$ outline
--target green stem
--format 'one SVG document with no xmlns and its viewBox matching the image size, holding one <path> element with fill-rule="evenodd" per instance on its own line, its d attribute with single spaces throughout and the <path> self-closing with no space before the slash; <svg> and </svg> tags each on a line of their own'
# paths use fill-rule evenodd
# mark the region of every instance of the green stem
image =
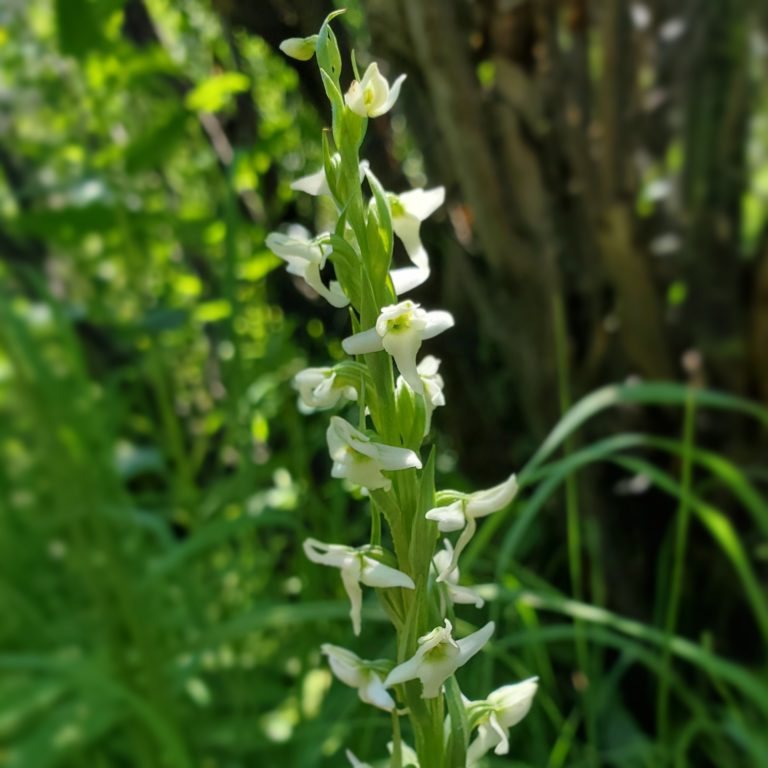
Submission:
<svg viewBox="0 0 768 768">
<path fill-rule="evenodd" d="M 694 389 L 690 387 L 685 404 L 683 434 L 680 501 L 677 510 L 672 575 L 664 626 L 665 639 L 662 651 L 662 658 L 657 696 L 657 733 L 660 741 L 665 742 L 668 737 L 669 686 L 672 667 L 671 640 L 675 633 L 681 596 L 691 508 L 691 493 L 693 458 L 693 447 L 695 431 L 695 406 Z"/>
</svg>

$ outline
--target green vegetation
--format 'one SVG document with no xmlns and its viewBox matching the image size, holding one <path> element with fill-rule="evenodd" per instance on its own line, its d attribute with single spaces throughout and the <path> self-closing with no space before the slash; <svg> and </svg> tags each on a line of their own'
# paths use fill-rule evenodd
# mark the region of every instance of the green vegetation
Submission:
<svg viewBox="0 0 768 768">
<path fill-rule="evenodd" d="M 312 96 L 320 85 L 274 49 L 287 28 L 310 34 L 328 10 L 295 3 L 298 21 L 272 3 L 260 7 L 263 37 L 227 3 L 198 0 L 9 0 L 0 6 L 0 617 L 0 768 L 342 766 L 346 747 L 370 762 L 386 753 L 390 722 L 333 679 L 318 649 L 322 642 L 349 644 L 349 606 L 335 571 L 307 563 L 300 542 L 321 530 L 324 541 L 365 542 L 371 520 L 329 475 L 324 417 L 299 415 L 291 377 L 304 367 L 342 358 L 343 315 L 293 284 L 263 242 L 286 219 L 320 230 L 329 212 L 289 190 L 289 182 L 323 162 L 317 137 L 330 118 Z M 715 358 L 712 388 L 694 353 L 683 371 L 658 363 L 653 332 L 637 319 L 655 312 L 639 290 L 631 312 L 620 280 L 625 338 L 615 341 L 613 307 L 579 312 L 611 266 L 566 261 L 556 311 L 495 279 L 487 240 L 505 228 L 464 206 L 465 187 L 446 175 L 452 211 L 425 229 L 439 304 L 461 315 L 466 330 L 444 343 L 458 361 L 444 374 L 452 419 L 432 418 L 438 485 L 473 490 L 516 469 L 522 492 L 512 507 L 484 521 L 462 558 L 462 576 L 488 600 L 475 622 L 496 621 L 496 639 L 458 679 L 469 697 L 534 674 L 541 683 L 532 713 L 512 731 L 510 758 L 487 757 L 487 766 L 768 767 L 768 399 L 760 303 L 749 316 L 755 331 L 739 337 L 743 319 L 718 326 L 688 265 L 699 241 L 686 233 L 685 252 L 658 279 L 666 361 L 693 346 Z M 768 96 L 755 86 L 750 112 L 725 126 L 751 125 L 744 158 L 712 158 L 737 165 L 740 183 L 717 200 L 719 166 L 690 159 L 710 156 L 711 94 L 731 93 L 764 58 L 755 57 L 728 80 L 686 90 L 689 115 L 704 115 L 658 150 L 665 162 L 650 164 L 630 208 L 642 237 L 657 238 L 669 224 L 649 190 L 657 177 L 684 174 L 690 214 L 706 235 L 732 208 L 737 222 L 731 248 L 705 254 L 724 274 L 750 264 L 749 296 L 768 279 L 765 216 Z M 382 178 L 389 184 L 419 183 L 440 142 L 410 111 L 376 128 L 362 152 L 403 164 L 407 178 Z M 549 327 L 554 368 L 533 365 L 515 380 L 519 333 L 505 313 L 495 336 L 476 300 L 478 283 L 494 301 L 519 302 L 534 343 Z M 367 658 L 395 658 L 382 609 L 367 595 L 359 651 Z M 364 60 L 380 3 L 369 2 L 345 16 L 346 33 Z M 744 51 L 745 19 L 759 4 L 718 1 L 728 12 L 730 50 Z M 572 234 L 586 227 L 565 203 L 552 224 L 575 254 L 589 252 Z M 479 94 L 505 78 L 505 61 L 473 61 Z M 626 239 L 614 221 L 599 246 L 619 254 Z M 605 76 L 598 40 L 587 58 L 596 77 Z M 544 147 L 551 140 L 528 114 L 526 129 Z M 535 410 L 537 386 L 550 397 L 545 411 Z M 640 370 L 646 379 L 613 385 Z M 461 636 L 477 628 L 459 621 Z"/>
</svg>

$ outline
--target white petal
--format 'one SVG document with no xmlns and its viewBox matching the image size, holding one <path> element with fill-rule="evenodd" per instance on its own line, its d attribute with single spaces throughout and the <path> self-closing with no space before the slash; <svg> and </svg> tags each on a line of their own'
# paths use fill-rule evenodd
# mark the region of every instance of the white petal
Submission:
<svg viewBox="0 0 768 768">
<path fill-rule="evenodd" d="M 499 720 L 502 726 L 506 728 L 511 728 L 522 720 L 530 709 L 538 687 L 538 677 L 533 677 L 516 684 L 505 686 L 493 692 L 488 698 L 488 702 L 498 708 Z"/>
<path fill-rule="evenodd" d="M 454 326 L 455 322 L 453 317 L 449 312 L 440 310 L 427 312 L 427 323 L 426 327 L 422 333 L 422 338 L 426 340 L 434 337 L 448 329 Z"/>
<path fill-rule="evenodd" d="M 303 549 L 306 556 L 309 560 L 317 564 L 321 564 L 332 567 L 343 568 L 347 565 L 351 557 L 355 557 L 356 553 L 352 548 L 342 545 L 327 544 L 312 538 L 308 538 L 303 543 Z"/>
<path fill-rule="evenodd" d="M 463 551 L 466 547 L 473 536 L 477 528 L 477 524 L 475 518 L 470 517 L 466 519 L 466 526 L 457 540 L 456 546 L 453 552 L 451 563 L 447 569 L 437 577 L 436 581 L 441 582 L 447 580 L 448 576 L 457 566 L 458 560 Z"/>
<path fill-rule="evenodd" d="M 418 678 L 425 651 L 421 647 L 410 659 L 400 664 L 391 670 L 384 682 L 386 688 Z"/>
<path fill-rule="evenodd" d="M 431 355 L 427 355 L 420 362 L 417 369 L 421 377 L 432 377 L 437 376 L 441 360 Z"/>
<path fill-rule="evenodd" d="M 415 217 L 420 221 L 424 221 L 427 218 L 444 203 L 445 197 L 445 188 L 441 186 L 429 190 L 419 189 L 414 189 L 403 193 L 397 196 L 400 203 L 407 213 Z"/>
<path fill-rule="evenodd" d="M 478 727 L 476 737 L 467 750 L 467 766 L 473 766 L 491 749 L 495 747 L 499 740 L 497 734 L 486 724 L 484 723 Z"/>
<path fill-rule="evenodd" d="M 369 672 L 367 683 L 359 688 L 359 695 L 361 700 L 386 711 L 392 711 L 395 707 L 395 701 L 386 690 L 380 677 L 375 672 Z"/>
<path fill-rule="evenodd" d="M 377 443 L 374 443 L 376 453 L 376 457 L 382 469 L 391 471 L 396 470 L 401 470 L 410 468 L 421 469 L 423 464 L 416 453 L 411 450 Z"/>
<path fill-rule="evenodd" d="M 467 503 L 467 515 L 474 517 L 482 517 L 505 508 L 514 498 L 518 489 L 516 475 L 513 474 L 504 482 L 490 489 L 472 494 Z"/>
<path fill-rule="evenodd" d="M 348 90 L 345 95 L 345 103 L 352 112 L 362 117 L 366 117 L 368 113 L 366 108 L 363 89 L 357 80 L 353 80 Z"/>
<path fill-rule="evenodd" d="M 389 90 L 386 100 L 382 105 L 377 107 L 369 112 L 370 117 L 377 117 L 389 111 L 396 101 L 399 95 L 402 84 L 406 78 L 405 73 L 397 78 Z"/>
<path fill-rule="evenodd" d="M 360 355 L 379 351 L 383 349 L 382 341 L 375 328 L 371 328 L 346 338 L 342 341 L 342 347 L 347 354 L 354 355 Z"/>
<path fill-rule="evenodd" d="M 342 568 L 341 573 L 343 584 L 350 600 L 350 616 L 353 627 L 353 633 L 358 637 L 361 630 L 362 591 L 359 582 L 359 573 L 347 568 Z"/>
<path fill-rule="evenodd" d="M 347 685 L 351 687 L 358 688 L 365 682 L 363 673 L 361 669 L 362 660 L 354 653 L 344 648 L 334 645 L 328 643 L 321 645 L 321 653 L 327 656 L 329 664 L 335 676 Z"/>
<path fill-rule="evenodd" d="M 428 255 L 422 244 L 420 237 L 420 221 L 415 216 L 407 215 L 402 216 L 393 216 L 392 221 L 393 230 L 402 242 L 409 257 L 414 264 L 420 269 L 425 270 L 429 270 L 429 260 Z"/>
<path fill-rule="evenodd" d="M 446 580 L 446 585 L 449 596 L 451 600 L 454 604 L 460 604 L 473 605 L 477 608 L 481 608 L 484 604 L 484 599 L 479 595 L 470 587 L 453 584 Z"/>
<path fill-rule="evenodd" d="M 402 376 L 413 390 L 419 394 L 423 393 L 423 384 L 417 370 L 416 355 L 421 346 L 422 340 L 420 332 L 414 327 L 410 327 L 400 330 L 387 332 L 382 339 L 383 348 L 393 357 Z"/>
<path fill-rule="evenodd" d="M 440 531 L 446 533 L 452 532 L 463 529 L 467 521 L 464 512 L 463 501 L 459 500 L 447 506 L 433 508 L 426 513 L 425 517 L 429 520 L 436 522 Z"/>
<path fill-rule="evenodd" d="M 292 190 L 304 192 L 313 196 L 326 195 L 330 195 L 331 193 L 327 180 L 324 167 L 316 172 L 297 179 L 289 185 Z"/>
<path fill-rule="evenodd" d="M 508 753 L 509 749 L 508 731 L 502 727 L 499 722 L 495 712 L 489 716 L 489 725 L 499 738 L 499 742 L 493 751 L 497 755 L 504 755 Z"/>
<path fill-rule="evenodd" d="M 379 588 L 396 587 L 415 589 L 415 585 L 411 578 L 406 574 L 398 570 L 385 565 L 369 557 L 365 556 L 363 559 L 363 566 L 360 581 L 365 585 Z"/>
<path fill-rule="evenodd" d="M 460 664 L 464 664 L 482 648 L 490 638 L 493 633 L 496 625 L 491 621 L 486 624 L 483 628 L 462 639 L 457 641 L 460 651 L 460 655 L 461 659 Z"/>
<path fill-rule="evenodd" d="M 430 277 L 430 271 L 428 267 L 425 269 L 418 267 L 405 267 L 392 270 L 390 274 L 395 292 L 399 296 L 408 292 L 423 284 Z"/>
</svg>

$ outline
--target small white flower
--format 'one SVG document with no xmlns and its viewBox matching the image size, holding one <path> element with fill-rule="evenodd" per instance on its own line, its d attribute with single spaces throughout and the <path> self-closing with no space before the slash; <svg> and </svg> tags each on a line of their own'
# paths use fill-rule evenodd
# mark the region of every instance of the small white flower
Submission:
<svg viewBox="0 0 768 768">
<path fill-rule="evenodd" d="M 383 307 L 374 327 L 344 339 L 342 345 L 347 354 L 356 355 L 370 353 L 384 349 L 393 357 L 403 378 L 416 393 L 423 394 L 424 386 L 418 372 L 416 361 L 416 356 L 424 340 L 432 338 L 453 326 L 455 321 L 449 312 L 438 310 L 428 312 L 420 308 L 419 304 L 407 300 L 397 304 Z"/>
<path fill-rule="evenodd" d="M 508 730 L 521 721 L 529 711 L 538 686 L 538 678 L 533 677 L 519 683 L 501 687 L 489 695 L 485 701 L 468 702 L 466 706 L 471 725 L 477 724 L 477 735 L 467 750 L 467 765 L 473 765 L 493 748 L 496 755 L 506 755 L 509 750 Z"/>
<path fill-rule="evenodd" d="M 484 604 L 484 600 L 472 588 L 459 585 L 460 572 L 458 566 L 450 568 L 453 557 L 453 547 L 447 538 L 444 542 L 444 548 L 436 553 L 433 558 L 433 562 L 438 574 L 446 574 L 443 580 L 448 598 L 454 604 L 471 604 L 480 609 Z"/>
<path fill-rule="evenodd" d="M 314 35 L 303 38 L 298 37 L 285 39 L 280 43 L 279 48 L 286 55 L 297 60 L 304 61 L 310 60 L 315 54 L 318 35 Z"/>
<path fill-rule="evenodd" d="M 430 190 L 418 189 L 411 190 L 396 196 L 392 195 L 390 199 L 393 230 L 402 242 L 410 259 L 416 267 L 429 273 L 429 260 L 420 238 L 420 224 L 445 202 L 445 190 L 442 186 Z"/>
<path fill-rule="evenodd" d="M 293 385 L 299 392 L 298 408 L 302 413 L 310 413 L 316 410 L 331 408 L 335 406 L 342 397 L 352 401 L 357 400 L 357 392 L 353 386 L 338 386 L 336 380 L 336 374 L 333 368 L 308 368 L 301 371 L 294 376 Z"/>
<path fill-rule="evenodd" d="M 452 637 L 452 624 L 446 618 L 444 627 L 438 627 L 418 640 L 419 647 L 412 658 L 396 667 L 390 672 L 385 681 L 385 686 L 389 687 L 414 679 L 419 679 L 423 686 L 422 698 L 434 698 L 439 695 L 444 682 L 460 667 L 479 651 L 492 635 L 495 625 L 491 621 L 481 629 L 456 642 Z"/>
<path fill-rule="evenodd" d="M 445 533 L 462 530 L 449 565 L 438 577 L 437 581 L 446 581 L 448 573 L 456 568 L 459 556 L 476 531 L 476 519 L 491 514 L 504 508 L 514 499 L 518 489 L 516 475 L 513 474 L 504 482 L 490 489 L 469 494 L 451 491 L 440 494 L 443 498 L 454 499 L 449 504 L 433 508 L 426 513 L 426 518 L 437 523 L 440 531 Z"/>
<path fill-rule="evenodd" d="M 359 698 L 364 702 L 387 711 L 392 711 L 395 706 L 395 702 L 385 688 L 383 682 L 383 677 L 386 673 L 388 663 L 365 661 L 349 650 L 330 644 L 323 644 L 320 651 L 326 655 L 334 675 L 345 684 L 358 690 Z"/>
<path fill-rule="evenodd" d="M 432 415 L 435 409 L 446 404 L 443 392 L 444 382 L 438 372 L 441 361 L 434 356 L 428 355 L 417 365 L 417 373 L 423 385 L 423 391 L 426 414 L 424 433 L 425 437 L 430 431 Z M 398 390 L 408 384 L 401 375 L 397 382 Z"/>
<path fill-rule="evenodd" d="M 352 768 L 371 768 L 370 764 L 360 761 L 350 750 L 346 750 L 345 754 Z"/>
<path fill-rule="evenodd" d="M 331 192 L 326 175 L 325 168 L 322 167 L 314 173 L 301 177 L 290 184 L 290 188 L 296 191 L 301 191 L 314 196 L 326 195 L 330 196 Z M 362 181 L 369 167 L 369 161 L 363 160 L 359 163 L 360 181 Z M 335 153 L 331 158 L 331 164 L 335 167 L 339 165 L 341 161 L 339 153 Z"/>
<path fill-rule="evenodd" d="M 335 478 L 346 478 L 352 482 L 372 490 L 380 489 L 389 490 L 392 481 L 381 474 L 382 470 L 391 471 L 422 467 L 421 461 L 413 451 L 404 448 L 391 446 L 371 441 L 369 437 L 355 428 L 342 418 L 333 416 L 327 431 L 327 439 L 330 455 L 334 463 L 331 474 Z"/>
<path fill-rule="evenodd" d="M 350 110 L 361 117 L 376 117 L 384 114 L 391 109 L 398 97 L 402 83 L 405 79 L 406 75 L 400 75 L 390 87 L 386 79 L 380 73 L 376 62 L 369 64 L 360 81 L 354 80 L 345 96 L 345 101 Z"/>
<path fill-rule="evenodd" d="M 310 239 L 301 236 L 297 231 L 295 235 L 273 232 L 266 237 L 266 245 L 273 253 L 287 263 L 287 271 L 291 274 L 303 278 L 305 282 L 332 305 L 339 308 L 350 303 L 337 281 L 330 281 L 329 287 L 323 283 L 320 272 L 333 249 L 323 235 Z"/>
<path fill-rule="evenodd" d="M 350 616 L 352 621 L 354 634 L 359 636 L 361 627 L 362 592 L 360 584 L 379 588 L 398 587 L 415 589 L 414 581 L 406 574 L 383 564 L 370 555 L 370 550 L 353 548 L 345 545 L 328 544 L 309 538 L 304 541 L 303 548 L 306 556 L 312 562 L 340 569 L 342 581 L 351 603 Z"/>
</svg>

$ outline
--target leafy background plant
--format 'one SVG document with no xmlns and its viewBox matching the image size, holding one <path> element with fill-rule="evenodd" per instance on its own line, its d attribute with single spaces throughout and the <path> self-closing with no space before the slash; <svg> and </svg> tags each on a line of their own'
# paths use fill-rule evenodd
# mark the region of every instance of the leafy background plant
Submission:
<svg viewBox="0 0 768 768">
<path fill-rule="evenodd" d="M 307 565 L 297 544 L 320 524 L 328 540 L 362 541 L 368 533 L 364 501 L 351 503 L 329 479 L 323 420 L 298 416 L 289 380 L 303 366 L 341 357 L 342 317 L 292 286 L 262 243 L 267 232 L 286 219 L 322 224 L 324 212 L 290 193 L 288 182 L 319 165 L 318 131 L 327 121 L 313 68 L 293 67 L 274 51 L 282 38 L 317 31 L 327 3 L 244 4 L 119 0 L 8 0 L 0 9 L 0 281 L 0 528 L 0 766 L 153 766 L 340 765 L 346 745 L 363 755 L 383 754 L 389 725 L 331 679 L 317 652 L 320 641 L 345 643 L 347 606 L 335 575 Z M 405 113 L 378 123 L 364 150 L 388 188 L 399 191 L 428 177 L 449 187 L 448 215 L 424 228 L 437 279 L 424 302 L 454 311 L 458 329 L 441 346 L 450 408 L 434 417 L 441 486 L 479 488 L 521 466 L 522 500 L 482 526 L 463 564 L 464 577 L 486 587 L 499 638 L 461 687 L 471 696 L 532 673 L 542 677 L 537 706 L 513 734 L 511 765 L 748 766 L 766 765 L 768 598 L 766 594 L 766 202 L 765 15 L 759 3 L 720 0 L 703 7 L 608 3 L 364 3 L 345 14 L 346 40 L 364 60 L 369 48 L 408 73 Z M 379 609 L 370 602 L 363 656 L 391 656 L 374 629 Z"/>
</svg>

